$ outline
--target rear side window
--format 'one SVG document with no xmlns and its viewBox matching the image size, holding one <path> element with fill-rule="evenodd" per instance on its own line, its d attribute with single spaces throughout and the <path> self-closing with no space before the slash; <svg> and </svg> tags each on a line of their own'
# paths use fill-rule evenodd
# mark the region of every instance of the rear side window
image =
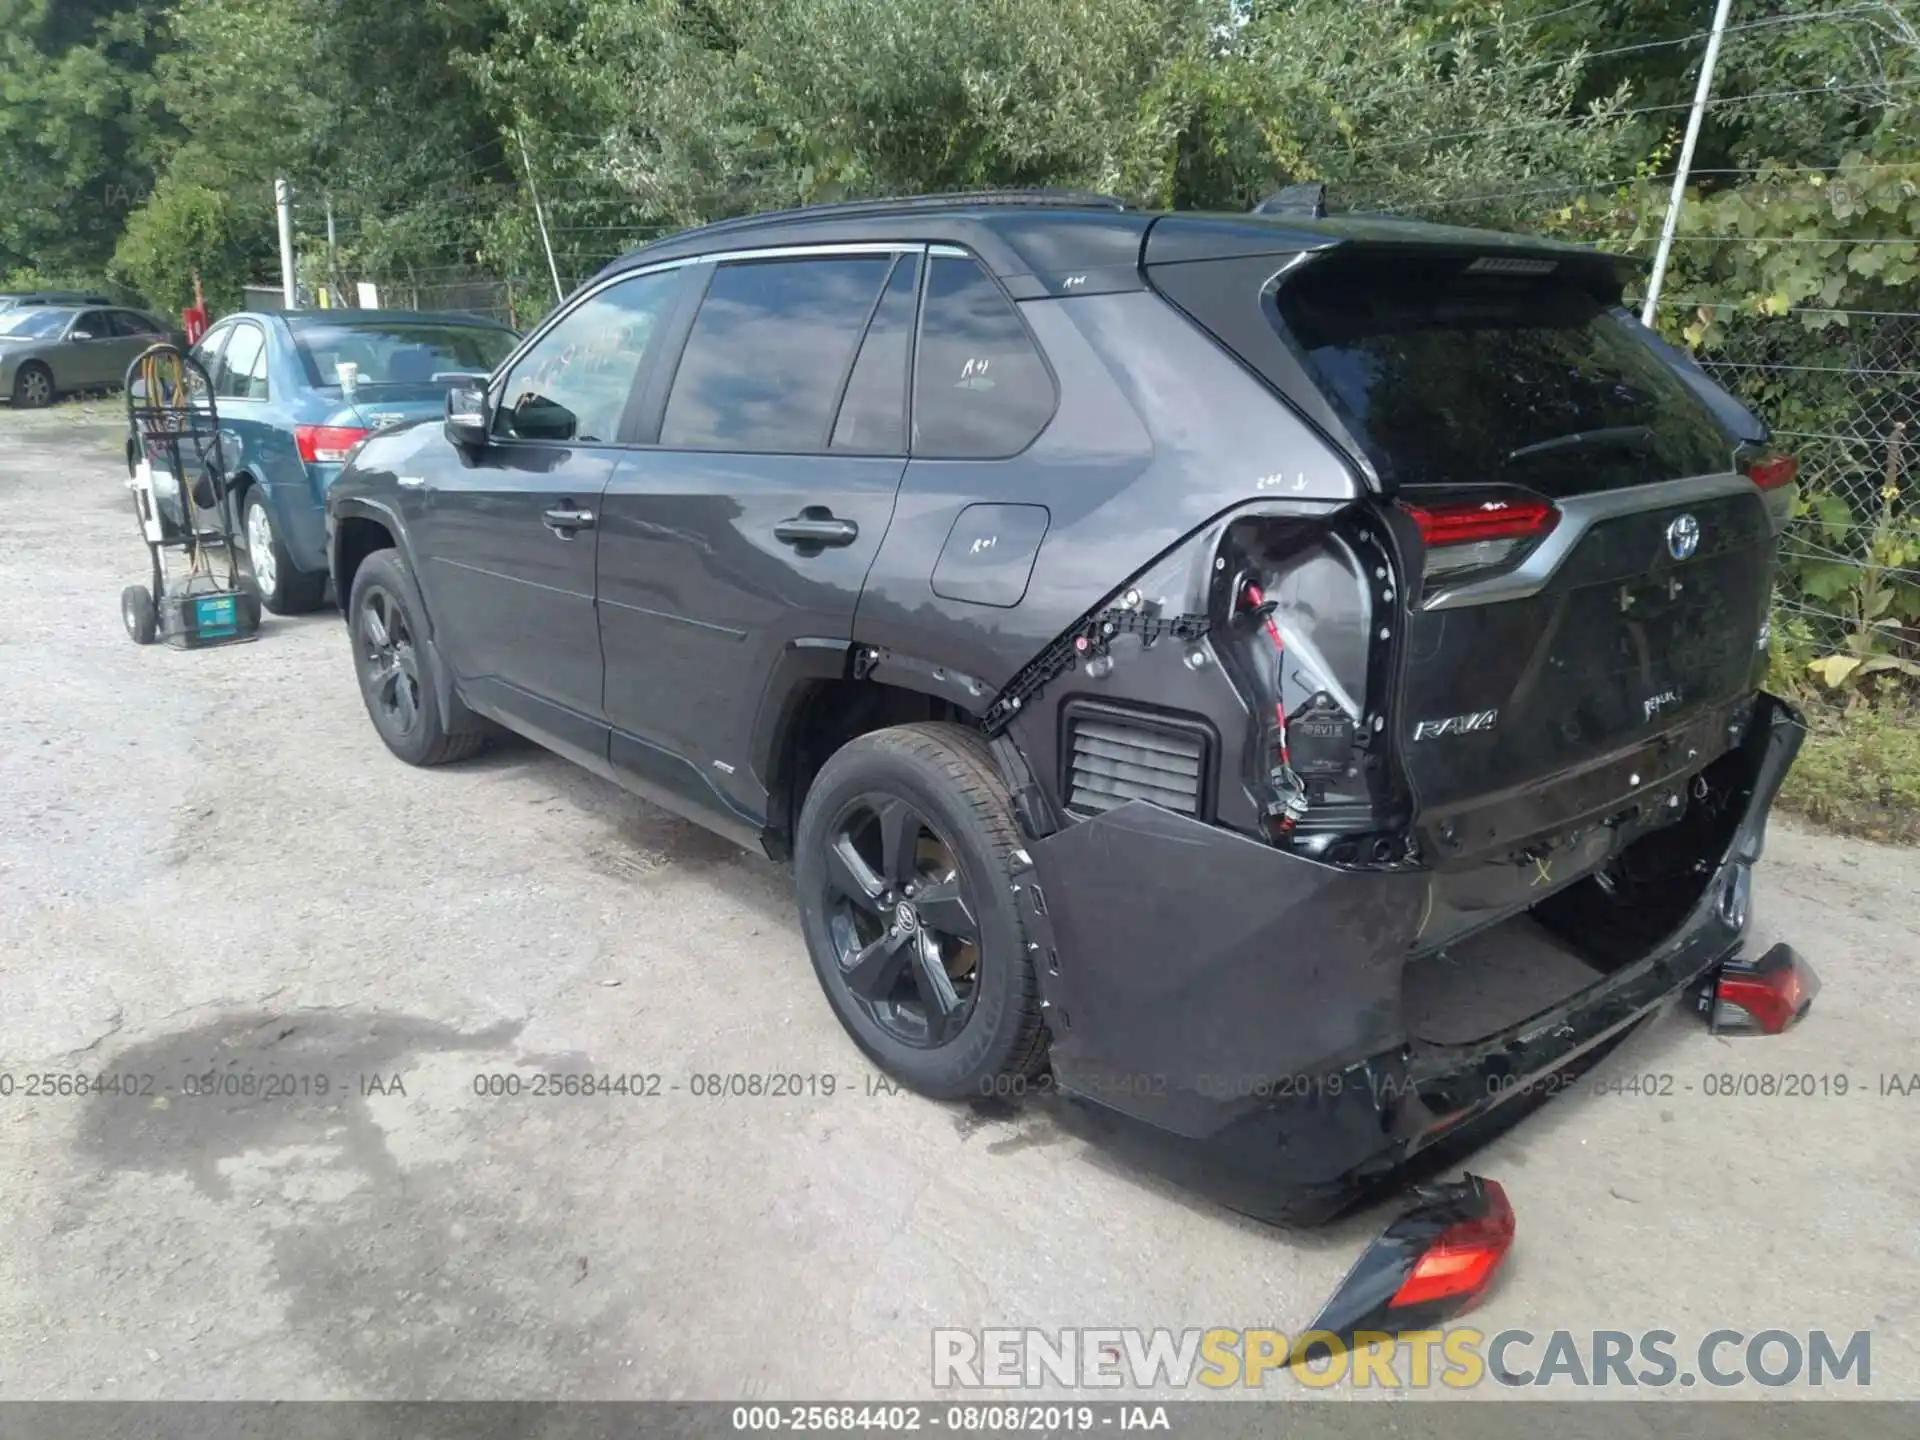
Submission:
<svg viewBox="0 0 1920 1440">
<path fill-rule="evenodd" d="M 119 337 L 132 338 L 153 335 L 157 333 L 154 325 L 144 317 L 128 311 L 115 311 L 109 314 L 114 334 Z"/>
<path fill-rule="evenodd" d="M 915 455 L 933 458 L 981 458 L 1011 456 L 1028 446 L 1051 417 L 1056 400 L 1051 375 L 1011 302 L 977 261 L 937 255 L 931 259 L 916 367 L 912 447 Z"/>
<path fill-rule="evenodd" d="M 1304 352 L 1309 371 L 1399 485 L 1518 484 L 1551 498 L 1724 470 L 1731 464 L 1730 438 L 1678 373 L 1616 321 L 1603 299 L 1568 281 L 1542 276 L 1472 273 L 1462 257 L 1331 257 L 1306 266 L 1280 287 L 1274 300 L 1284 329 Z"/>
<path fill-rule="evenodd" d="M 876 454 L 905 454 L 907 386 L 920 260 L 916 253 L 898 258 L 863 342 L 849 379 L 830 444 L 835 451 Z"/>
<path fill-rule="evenodd" d="M 659 443 L 668 448 L 794 453 L 825 450 L 841 388 L 894 258 L 881 254 L 723 264 L 715 271 L 680 360 L 664 414 Z"/>
</svg>

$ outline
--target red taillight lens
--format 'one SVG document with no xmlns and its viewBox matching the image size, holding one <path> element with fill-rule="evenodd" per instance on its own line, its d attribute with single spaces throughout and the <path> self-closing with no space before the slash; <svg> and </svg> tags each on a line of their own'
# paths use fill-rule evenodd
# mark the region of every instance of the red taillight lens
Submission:
<svg viewBox="0 0 1920 1440">
<path fill-rule="evenodd" d="M 1797 459 L 1792 456 L 1779 455 L 1766 457 L 1752 461 L 1747 467 L 1747 474 L 1760 489 L 1767 490 L 1774 489 L 1794 482 L 1797 475 Z"/>
<path fill-rule="evenodd" d="M 1511 1247 L 1515 1232 L 1515 1215 L 1502 1187 L 1496 1181 L 1483 1181 L 1487 1203 L 1486 1214 L 1450 1225 L 1431 1241 L 1389 1303 L 1390 1310 L 1443 1301 L 1455 1302 L 1460 1309 L 1474 1302 L 1487 1290 Z"/>
<path fill-rule="evenodd" d="M 1714 1030 L 1756 1030 L 1764 1034 L 1780 1034 L 1808 1013 L 1821 984 L 1811 966 L 1790 946 L 1778 943 L 1757 961 L 1750 964 L 1733 961 L 1722 966 L 1713 988 L 1712 1022 Z"/>
<path fill-rule="evenodd" d="M 367 428 L 346 426 L 316 426 L 303 425 L 295 427 L 296 448 L 303 463 L 343 463 L 349 452 L 370 433 Z"/>
<path fill-rule="evenodd" d="M 1523 493 L 1425 504 L 1401 503 L 1420 531 L 1426 550 L 1424 572 L 1429 583 L 1470 572 L 1489 571 L 1517 563 L 1558 521 L 1558 511 L 1550 502 Z"/>
<path fill-rule="evenodd" d="M 1557 521 L 1557 511 L 1550 503 L 1537 499 L 1515 497 L 1423 506 L 1408 504 L 1404 507 L 1415 522 L 1426 545 L 1432 548 L 1489 541 L 1531 538 L 1547 533 Z"/>
</svg>

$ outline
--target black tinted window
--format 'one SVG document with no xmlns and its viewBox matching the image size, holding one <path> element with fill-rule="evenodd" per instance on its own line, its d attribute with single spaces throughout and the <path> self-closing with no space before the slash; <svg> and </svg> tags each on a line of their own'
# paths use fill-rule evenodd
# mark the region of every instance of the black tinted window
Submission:
<svg viewBox="0 0 1920 1440">
<path fill-rule="evenodd" d="M 1055 400 L 1052 378 L 1011 302 L 976 261 L 954 257 L 932 258 L 916 365 L 912 450 L 919 455 L 964 458 L 1012 455 L 1030 443 L 1052 416 Z"/>
<path fill-rule="evenodd" d="M 155 326 L 143 317 L 129 311 L 115 311 L 110 314 L 113 333 L 118 336 L 127 338 L 156 335 Z"/>
<path fill-rule="evenodd" d="M 494 428 L 497 435 L 536 440 L 614 443 L 649 346 L 679 287 L 680 272 L 661 272 L 617 282 L 585 300 L 547 331 L 516 364 L 505 382 Z"/>
<path fill-rule="evenodd" d="M 83 333 L 94 339 L 110 338 L 113 334 L 113 328 L 106 313 L 101 311 L 90 311 L 82 314 L 75 321 L 70 335 L 77 338 Z"/>
<path fill-rule="evenodd" d="M 671 447 L 808 453 L 825 448 L 836 399 L 892 261 L 889 255 L 875 255 L 724 264 L 715 272 L 678 367 L 662 425 L 660 444 Z"/>
<path fill-rule="evenodd" d="M 907 383 L 912 333 L 917 297 L 919 256 L 903 254 L 895 264 L 883 297 L 875 312 L 850 377 L 832 437 L 832 449 L 852 452 L 899 454 L 905 452 Z"/>
<path fill-rule="evenodd" d="M 268 399 L 267 366 L 264 334 L 257 325 L 244 323 L 235 326 L 213 378 L 216 398 Z"/>
<path fill-rule="evenodd" d="M 1681 377 L 1615 319 L 1601 299 L 1562 279 L 1473 273 L 1460 258 L 1431 260 L 1330 257 L 1305 268 L 1277 292 L 1280 315 L 1321 385 L 1401 484 L 1516 483 L 1551 497 L 1722 470 L 1730 465 L 1730 441 Z"/>
</svg>

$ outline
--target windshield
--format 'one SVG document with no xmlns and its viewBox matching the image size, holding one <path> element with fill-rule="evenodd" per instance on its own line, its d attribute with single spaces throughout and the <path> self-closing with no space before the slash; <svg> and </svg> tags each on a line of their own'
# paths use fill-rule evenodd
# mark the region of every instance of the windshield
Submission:
<svg viewBox="0 0 1920 1440">
<path fill-rule="evenodd" d="M 339 386 L 337 365 L 344 361 L 357 366 L 359 386 L 432 385 L 437 375 L 490 373 L 518 342 L 515 333 L 503 327 L 446 322 L 402 321 L 326 321 L 295 324 L 293 335 L 310 383 L 317 387 Z"/>
<path fill-rule="evenodd" d="M 23 338 L 48 338 L 56 336 L 63 330 L 71 315 L 72 311 L 23 306 L 0 312 L 0 334 Z"/>
<path fill-rule="evenodd" d="M 1430 261 L 1403 256 L 1321 261 L 1280 287 L 1275 300 L 1286 329 L 1300 345 L 1317 380 L 1401 485 L 1507 482 L 1554 497 L 1726 470 L 1731 462 L 1731 439 L 1680 375 L 1629 330 L 1601 300 L 1563 279 L 1466 272 L 1458 258 Z"/>
</svg>

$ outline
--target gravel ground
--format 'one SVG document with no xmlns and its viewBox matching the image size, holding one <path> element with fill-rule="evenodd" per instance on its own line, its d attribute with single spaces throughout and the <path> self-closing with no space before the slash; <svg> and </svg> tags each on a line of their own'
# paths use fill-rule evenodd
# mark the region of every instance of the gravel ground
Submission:
<svg viewBox="0 0 1920 1440">
<path fill-rule="evenodd" d="M 932 1326 L 1302 1326 L 1385 1216 L 1378 1212 L 1308 1235 L 1263 1228 L 1190 1198 L 1073 1137 L 1042 1107 L 992 1113 L 886 1093 L 828 1013 L 795 930 L 786 873 L 529 747 L 430 773 L 391 760 L 363 715 L 337 613 L 267 622 L 256 644 L 190 654 L 128 643 L 116 600 L 144 563 L 124 493 L 112 404 L 0 415 L 0 800 L 0 1071 L 15 1078 L 0 1105 L 0 1398 L 872 1397 L 929 1394 Z M 1780 826 L 1759 877 L 1756 946 L 1791 938 L 1826 982 L 1811 1020 L 1780 1040 L 1716 1040 L 1674 1016 L 1612 1056 L 1599 1077 L 1673 1076 L 1668 1096 L 1582 1093 L 1559 1098 L 1476 1158 L 1513 1196 L 1521 1235 L 1504 1277 L 1472 1322 L 1492 1330 L 1671 1329 L 1689 1344 L 1712 1329 L 1872 1330 L 1872 1395 L 1919 1398 L 1919 1097 L 1883 1093 L 1881 1076 L 1920 1072 L 1920 915 L 1910 854 Z M 262 1099 L 25 1094 L 29 1075 L 242 1073 L 270 1069 L 330 1092 Z M 662 1076 L 655 1097 L 483 1098 L 474 1079 L 560 1069 Z M 692 1094 L 695 1075 L 770 1070 L 833 1081 L 833 1095 L 715 1101 Z M 1707 1097 L 1708 1075 L 1846 1075 L 1849 1095 Z"/>
</svg>

